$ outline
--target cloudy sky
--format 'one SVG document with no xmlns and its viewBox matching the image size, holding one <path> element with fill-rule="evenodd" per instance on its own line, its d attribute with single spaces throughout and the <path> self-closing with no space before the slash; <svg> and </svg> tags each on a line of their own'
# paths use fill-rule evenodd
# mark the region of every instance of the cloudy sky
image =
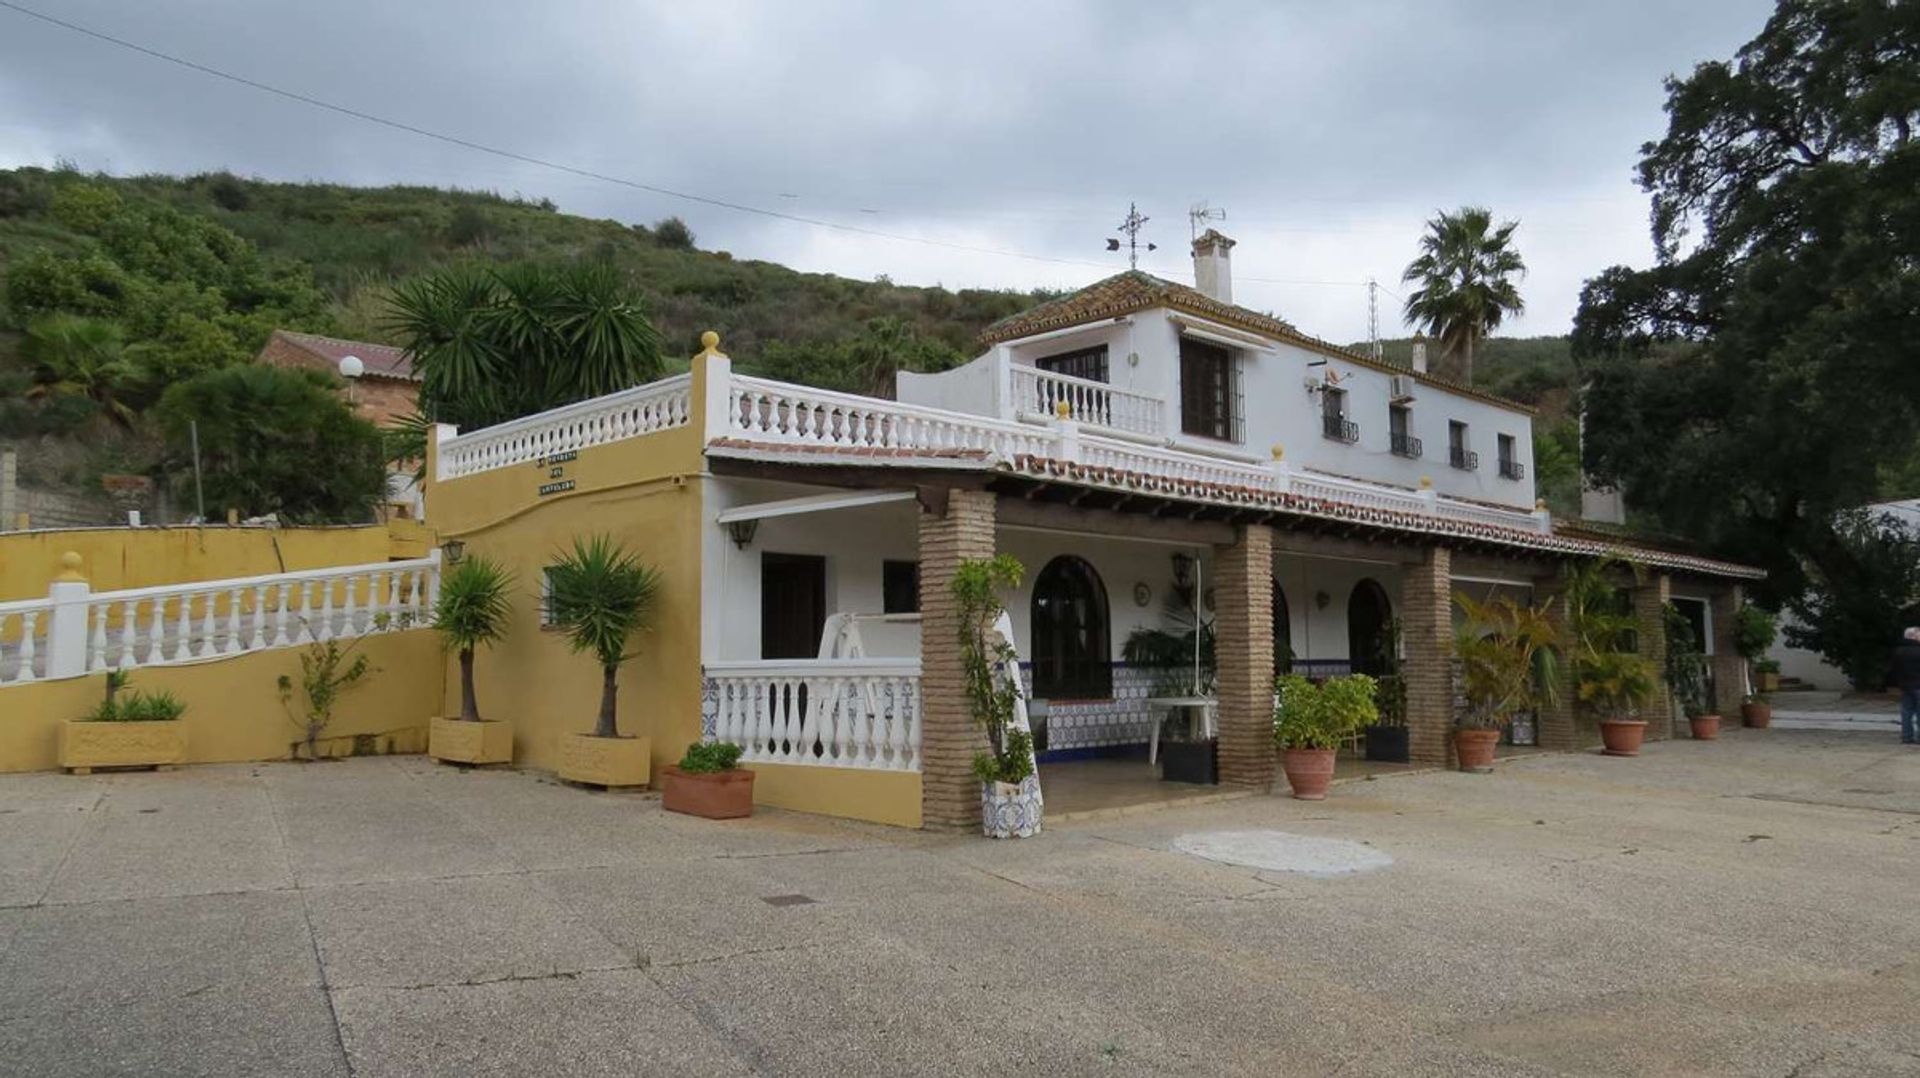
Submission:
<svg viewBox="0 0 1920 1078">
<path fill-rule="evenodd" d="M 1452 2 L 1437 0 L 1191 4 L 1043 1 L 958 3 L 551 0 L 538 4 L 361 0 L 0 0 L 0 166 L 72 161 L 88 171 L 188 173 L 220 168 L 276 179 L 450 185 L 551 198 L 565 211 L 643 223 L 678 213 L 707 247 L 853 277 L 983 287 L 1079 286 L 1126 264 L 1102 248 L 1132 200 L 1152 219 L 1142 237 L 1160 245 L 1142 268 L 1189 281 L 1187 210 L 1201 200 L 1226 210 L 1238 299 L 1338 341 L 1366 336 L 1366 278 L 1382 280 L 1383 334 L 1399 334 L 1399 273 L 1433 209 L 1478 202 L 1519 220 L 1529 311 L 1508 333 L 1560 333 L 1567 328 L 1582 280 L 1610 263 L 1649 261 L 1645 199 L 1630 182 L 1639 144 L 1663 130 L 1661 78 L 1731 52 L 1758 31 L 1772 5 L 1761 0 Z M 9 9 L 16 3 L 154 50 L 427 130 L 622 179 L 863 230 L 842 230 L 715 207 L 487 154 L 283 99 L 50 25 Z"/>
</svg>

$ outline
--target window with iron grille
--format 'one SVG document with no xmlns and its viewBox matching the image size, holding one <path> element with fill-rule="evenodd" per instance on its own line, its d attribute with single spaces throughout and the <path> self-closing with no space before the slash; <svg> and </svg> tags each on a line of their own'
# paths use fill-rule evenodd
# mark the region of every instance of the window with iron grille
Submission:
<svg viewBox="0 0 1920 1078">
<path fill-rule="evenodd" d="M 1468 448 L 1468 424 L 1458 421 L 1449 421 L 1449 461 L 1453 467 L 1464 470 L 1476 470 L 1478 465 L 1477 453 Z"/>
<path fill-rule="evenodd" d="M 1347 419 L 1346 410 L 1347 391 L 1326 387 L 1322 391 L 1323 433 L 1327 438 L 1350 443 L 1358 440 L 1358 425 Z"/>
<path fill-rule="evenodd" d="M 1410 409 L 1403 405 L 1390 405 L 1389 415 L 1390 425 L 1390 451 L 1395 455 L 1416 459 L 1422 455 L 1421 440 L 1411 434 L 1411 422 Z"/>
<path fill-rule="evenodd" d="M 1050 372 L 1103 383 L 1108 382 L 1108 347 L 1104 345 L 1042 357 L 1035 360 L 1036 368 Z"/>
<path fill-rule="evenodd" d="M 1505 478 L 1515 480 L 1524 479 L 1524 468 L 1518 460 L 1516 440 L 1511 434 L 1499 434 L 1497 438 L 1499 474 Z"/>
<path fill-rule="evenodd" d="M 1236 365 L 1228 349 L 1189 337 L 1182 337 L 1180 343 L 1180 389 L 1183 432 L 1224 441 L 1240 441 L 1240 393 Z"/>
</svg>

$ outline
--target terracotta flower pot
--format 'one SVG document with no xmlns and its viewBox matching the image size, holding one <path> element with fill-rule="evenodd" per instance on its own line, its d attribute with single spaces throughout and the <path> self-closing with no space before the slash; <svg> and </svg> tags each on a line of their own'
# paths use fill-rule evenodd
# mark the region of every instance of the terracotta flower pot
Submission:
<svg viewBox="0 0 1920 1078">
<path fill-rule="evenodd" d="M 1690 717 L 1690 722 L 1693 738 L 1701 740 L 1708 740 L 1717 739 L 1720 727 L 1721 717 L 1715 713 Z"/>
<path fill-rule="evenodd" d="M 1335 768 L 1335 749 L 1287 748 L 1281 752 L 1283 769 L 1296 799 L 1317 801 L 1325 799 Z"/>
<path fill-rule="evenodd" d="M 1605 755 L 1629 757 L 1638 755 L 1644 740 L 1647 725 L 1646 721 L 1609 719 L 1599 722 Z"/>
<path fill-rule="evenodd" d="M 1742 704 L 1741 709 L 1742 720 L 1744 725 L 1751 728 L 1766 728 L 1770 725 L 1772 712 L 1770 704 L 1759 702 L 1747 702 Z"/>
<path fill-rule="evenodd" d="M 663 807 L 667 810 L 712 819 L 729 819 L 751 816 L 754 771 L 738 768 L 721 772 L 699 773 L 686 772 L 675 766 L 667 766 L 661 770 Z"/>
<path fill-rule="evenodd" d="M 1470 772 L 1483 773 L 1491 771 L 1500 734 L 1499 729 L 1485 729 L 1472 728 L 1456 730 L 1454 736 L 1456 752 L 1461 770 Z"/>
</svg>

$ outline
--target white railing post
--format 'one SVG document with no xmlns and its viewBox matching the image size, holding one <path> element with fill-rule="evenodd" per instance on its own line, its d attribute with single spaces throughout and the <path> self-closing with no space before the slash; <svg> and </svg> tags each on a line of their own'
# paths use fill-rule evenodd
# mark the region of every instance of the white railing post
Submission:
<svg viewBox="0 0 1920 1078">
<path fill-rule="evenodd" d="M 78 553 L 70 551 L 62 556 L 63 571 L 49 586 L 48 597 L 53 605 L 49 615 L 46 640 L 45 669 L 47 678 L 77 677 L 88 671 L 90 584 L 80 571 L 82 561 Z"/>
<path fill-rule="evenodd" d="M 995 367 L 994 392 L 995 415 L 1004 420 L 1014 419 L 1018 406 L 1015 390 L 1014 373 L 1010 350 L 1004 344 L 995 346 L 993 354 Z"/>
<path fill-rule="evenodd" d="M 1429 515 L 1437 515 L 1439 511 L 1438 493 L 1434 487 L 1431 477 L 1423 476 L 1420 482 L 1420 488 L 1418 495 L 1423 504 L 1423 512 Z"/>
<path fill-rule="evenodd" d="M 1271 450 L 1272 457 L 1270 466 L 1275 492 L 1284 495 L 1290 493 L 1292 482 L 1292 472 L 1291 467 L 1284 458 L 1284 447 L 1276 443 Z"/>
<path fill-rule="evenodd" d="M 1541 534 L 1550 535 L 1554 532 L 1551 515 L 1544 498 L 1536 501 L 1535 509 L 1531 515 L 1536 528 Z"/>
<path fill-rule="evenodd" d="M 695 357 L 694 364 L 702 380 L 704 394 L 701 439 L 703 445 L 727 436 L 731 426 L 732 375 L 730 358 L 718 350 L 719 339 L 717 333 L 708 330 L 702 336 L 703 351 Z"/>
<path fill-rule="evenodd" d="M 435 422 L 430 432 L 434 450 L 434 481 L 447 479 L 447 464 L 446 459 L 447 443 L 457 437 L 459 429 L 456 425 Z"/>
</svg>

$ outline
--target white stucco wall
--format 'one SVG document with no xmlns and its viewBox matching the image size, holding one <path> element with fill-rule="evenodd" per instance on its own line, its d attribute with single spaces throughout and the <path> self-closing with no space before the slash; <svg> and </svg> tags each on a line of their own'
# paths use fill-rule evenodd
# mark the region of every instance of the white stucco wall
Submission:
<svg viewBox="0 0 1920 1078">
<path fill-rule="evenodd" d="M 1311 367 L 1326 356 L 1288 344 L 1232 349 L 1241 370 L 1242 439 L 1230 443 L 1181 433 L 1178 376 L 1182 316 L 1155 309 L 1043 339 L 1002 345 L 961 368 L 938 375 L 900 375 L 898 390 L 901 401 L 1011 418 L 1011 404 L 999 399 L 997 364 L 1002 352 L 1013 365 L 1029 365 L 1042 356 L 1107 345 L 1110 384 L 1161 398 L 1167 441 L 1182 449 L 1266 461 L 1277 444 L 1295 466 L 1413 489 L 1428 477 L 1440 493 L 1531 511 L 1535 503 L 1531 418 L 1527 413 L 1422 383 L 1409 405 L 1410 433 L 1423 442 L 1423 457 L 1409 460 L 1390 452 L 1390 373 L 1337 358 Z M 1306 388 L 1309 377 L 1319 385 L 1331 374 L 1347 394 L 1347 418 L 1359 426 L 1359 442 L 1349 444 L 1324 437 L 1321 395 Z M 1456 470 L 1449 461 L 1449 421 L 1468 424 L 1468 448 L 1480 454 L 1477 471 Z M 1502 478 L 1498 466 L 1498 435 L 1511 434 L 1524 479 Z"/>
</svg>

